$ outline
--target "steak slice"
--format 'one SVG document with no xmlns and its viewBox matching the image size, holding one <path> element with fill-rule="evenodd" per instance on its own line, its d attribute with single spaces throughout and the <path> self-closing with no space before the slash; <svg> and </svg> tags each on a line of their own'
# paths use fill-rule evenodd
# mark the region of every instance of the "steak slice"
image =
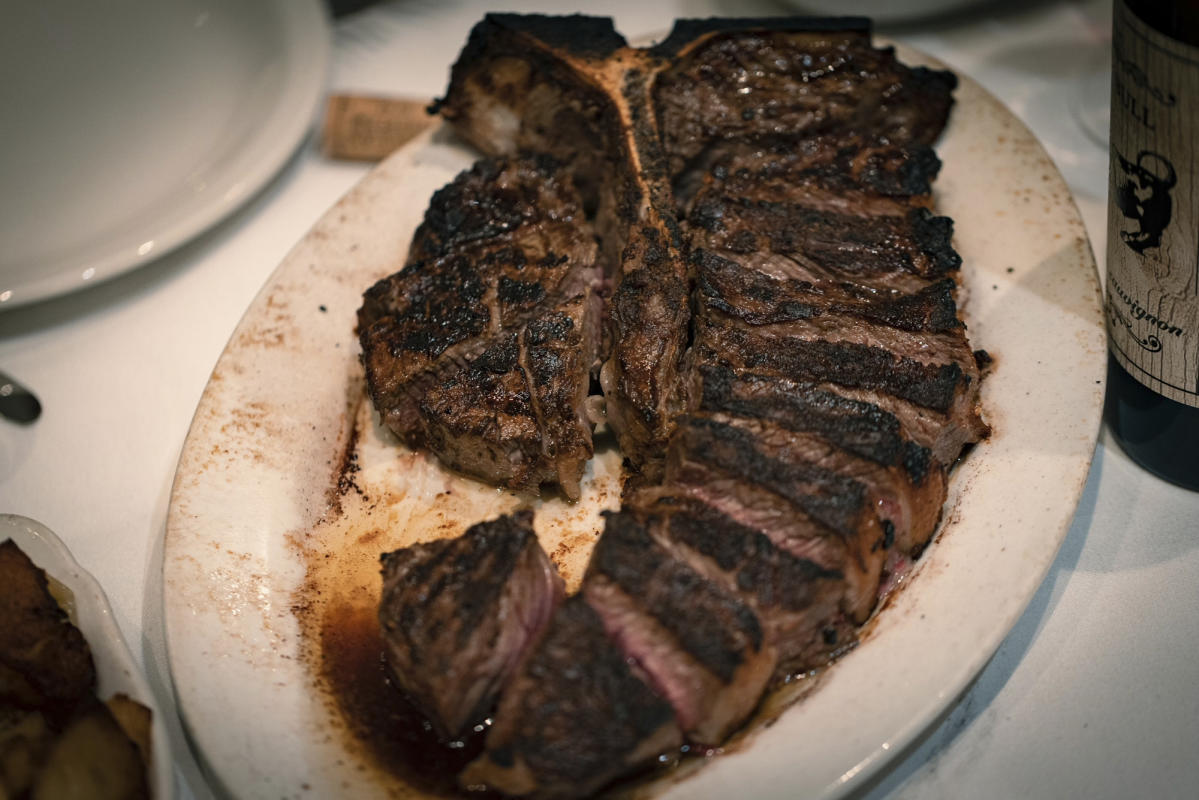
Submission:
<svg viewBox="0 0 1199 800">
<path fill-rule="evenodd" d="M 904 553 L 918 552 L 930 538 L 940 518 L 946 495 L 945 468 L 932 460 L 929 450 L 899 436 L 899 421 L 879 409 L 787 380 L 750 375 L 743 379 L 733 378 L 726 369 L 700 368 L 704 379 L 700 409 L 715 419 L 726 421 L 749 432 L 763 451 L 800 454 L 810 462 L 865 484 L 883 529 Z"/>
<path fill-rule="evenodd" d="M 686 494 L 673 494 L 670 487 L 659 487 L 639 493 L 630 504 L 647 519 L 647 527 L 656 539 L 696 571 L 742 599 L 754 609 L 763 627 L 765 638 L 778 652 L 779 664 L 774 673 L 777 678 L 813 669 L 856 639 L 852 623 L 840 609 L 845 590 L 844 575 L 782 549 L 759 530 L 741 524 L 710 505 Z"/>
<path fill-rule="evenodd" d="M 801 382 L 749 372 L 738 373 L 718 363 L 704 362 L 697 366 L 699 385 L 696 407 L 700 410 L 774 421 L 792 430 L 817 433 L 836 445 L 857 455 L 888 467 L 900 466 L 914 485 L 920 485 L 943 467 L 934 460 L 930 450 L 905 437 L 899 418 L 872 404 L 851 399 L 810 382 Z"/>
<path fill-rule="evenodd" d="M 469 790 L 489 788 L 507 795 L 561 798 L 587 796 L 617 777 L 652 764 L 657 756 L 675 749 L 683 742 L 672 707 L 641 680 L 638 667 L 628 662 L 606 634 L 600 618 L 580 595 L 567 600 L 554 616 L 546 632 L 507 685 L 486 740 L 486 751 L 463 771 L 458 783 Z"/>
<path fill-rule="evenodd" d="M 523 511 L 472 526 L 458 538 L 432 541 L 382 555 L 383 592 L 379 613 L 388 667 L 398 683 L 444 738 L 453 738 L 489 713 L 504 683 L 546 626 L 563 596 L 563 582 L 540 546 L 532 527 L 533 512 Z"/>
<path fill-rule="evenodd" d="M 545 154 L 527 153 L 518 158 L 498 159 L 481 159 L 432 196 L 423 221 L 414 234 L 407 263 L 430 260 L 461 251 L 464 246 L 476 243 L 491 243 L 539 225 L 552 225 L 557 222 L 578 223 L 584 221 L 581 198 L 569 180 L 564 180 L 565 171 L 562 164 Z"/>
<path fill-rule="evenodd" d="M 642 521 L 629 512 L 605 512 L 605 528 L 593 552 L 581 593 L 602 619 L 605 628 L 629 658 L 646 672 L 652 686 L 672 703 L 681 728 L 690 740 L 707 745 L 717 745 L 752 713 L 777 663 L 777 652 L 765 639 L 757 615 L 745 602 L 674 557 L 651 536 Z"/>
<path fill-rule="evenodd" d="M 893 48 L 876 48 L 871 45 L 868 19 L 722 19 L 680 20 L 668 38 L 653 48 L 655 54 L 671 62 L 656 78 L 653 101 L 672 175 L 680 174 L 709 147 L 725 140 L 796 139 L 829 132 L 859 133 L 900 145 L 933 143 L 946 123 L 956 82 L 952 73 L 904 66 L 896 60 Z"/>
<path fill-rule="evenodd" d="M 650 228 L 626 250 L 629 260 L 645 265 L 623 274 L 609 308 L 614 347 L 599 376 L 607 404 L 608 420 L 617 433 L 621 451 L 644 481 L 659 479 L 665 448 L 677 414 L 684 408 L 683 366 L 690 313 L 688 284 L 678 264 Z M 648 255 L 639 252 L 638 247 L 646 248 Z"/>
<path fill-rule="evenodd" d="M 699 194 L 688 218 L 694 246 L 745 254 L 767 251 L 784 255 L 839 279 L 877 284 L 890 280 L 889 287 L 909 291 L 922 287 L 916 279 L 935 280 L 958 270 L 961 260 L 951 245 L 952 223 L 948 218 L 935 216 L 921 206 L 899 216 L 863 215 L 825 210 L 800 203 L 761 201 L 712 193 Z"/>
<path fill-rule="evenodd" d="M 707 250 L 695 250 L 692 255 L 701 302 L 726 315 L 753 325 L 762 325 L 809 322 L 826 326 L 825 338 L 830 338 L 834 330 L 844 338 L 854 337 L 856 328 L 872 329 L 871 338 L 880 340 L 909 333 L 920 334 L 920 342 L 931 341 L 960 359 L 973 361 L 973 354 L 962 335 L 965 326 L 958 318 L 953 294 L 955 283 L 948 278 L 929 283 L 912 293 L 893 289 L 882 291 L 847 281 L 814 281 L 798 279 L 761 270 L 755 262 L 733 253 L 720 254 Z M 878 326 L 894 327 L 896 334 L 877 330 Z"/>
<path fill-rule="evenodd" d="M 762 531 L 780 548 L 845 576 L 847 588 L 842 601 L 843 610 L 857 622 L 865 621 L 874 605 L 886 549 L 887 534 L 868 501 L 867 487 L 856 479 L 843 477 L 789 453 L 765 453 L 753 434 L 720 420 L 696 416 L 683 417 L 670 443 L 664 485 L 670 492 L 692 496 L 711 505 L 744 526 Z"/>
<path fill-rule="evenodd" d="M 802 197 L 806 204 L 829 211 L 864 214 L 902 215 L 916 206 L 932 207 L 931 186 L 942 164 L 931 147 L 923 144 L 899 145 L 889 141 L 840 132 L 797 139 L 782 137 L 771 140 L 728 140 L 709 148 L 703 164 L 696 165 L 676 182 L 676 200 L 681 208 L 688 210 L 697 193 L 710 194 L 717 192 L 758 201 L 785 202 Z"/>
<path fill-rule="evenodd" d="M 591 365 L 597 361 L 602 333 L 600 329 L 602 309 L 599 297 L 591 292 L 565 300 L 557 307 L 532 319 L 521 333 L 522 365 L 531 386 L 530 397 L 540 424 L 542 449 L 536 481 L 557 483 L 569 499 L 577 500 L 581 494 L 580 477 L 593 453 L 592 432 L 593 423 L 587 412 L 590 383 Z"/>
<path fill-rule="evenodd" d="M 979 416 L 977 371 L 972 361 L 964 365 L 955 361 L 926 363 L 902 353 L 896 353 L 884 347 L 856 342 L 832 341 L 795 336 L 784 330 L 756 329 L 713 316 L 696 337 L 700 358 L 722 361 L 734 369 L 760 372 L 777 375 L 801 382 L 831 383 L 851 389 L 870 390 L 864 397 L 892 397 L 921 408 L 962 432 L 959 438 L 974 441 L 985 428 Z"/>
</svg>

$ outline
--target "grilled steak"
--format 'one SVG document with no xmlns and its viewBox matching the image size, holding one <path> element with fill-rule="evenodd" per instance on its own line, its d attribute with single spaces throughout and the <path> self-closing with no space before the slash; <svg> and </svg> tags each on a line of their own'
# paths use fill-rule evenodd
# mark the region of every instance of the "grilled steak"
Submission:
<svg viewBox="0 0 1199 800">
<path fill-rule="evenodd" d="M 576 498 L 583 467 L 592 454 L 591 423 L 582 412 L 601 338 L 597 291 L 600 281 L 594 236 L 581 214 L 580 199 L 568 182 L 556 177 L 556 163 L 546 157 L 482 162 L 437 193 L 412 243 L 407 267 L 367 290 L 359 316 L 359 333 L 371 398 L 386 424 L 411 446 L 429 448 L 452 468 L 514 488 L 535 488 L 544 483 L 557 483 L 568 497 Z"/>
<path fill-rule="evenodd" d="M 897 61 L 891 48 L 878 49 L 872 45 L 866 20 L 813 20 L 711 19 L 679 21 L 668 38 L 654 48 L 655 54 L 670 59 L 670 65 L 658 76 L 654 93 L 654 108 L 673 175 L 680 173 L 705 150 L 729 140 L 752 141 L 781 137 L 792 138 L 850 131 L 898 143 L 931 144 L 946 123 L 956 81 L 950 73 L 907 67 Z"/>
<path fill-rule="evenodd" d="M 777 664 L 777 652 L 765 640 L 759 620 L 751 607 L 671 554 L 651 537 L 643 523 L 629 512 L 609 513 L 584 579 L 583 596 L 602 619 L 606 630 L 618 642 L 626 656 L 646 671 L 653 687 L 673 705 L 681 728 L 692 742 L 716 745 L 750 715 Z"/>
<path fill-rule="evenodd" d="M 712 506 L 692 496 L 671 494 L 667 488 L 654 488 L 637 495 L 631 504 L 646 521 L 647 530 L 676 558 L 747 603 L 755 611 L 763 629 L 765 643 L 777 651 L 779 662 L 774 675 L 782 677 L 817 665 L 854 639 L 852 622 L 838 611 L 846 588 L 842 574 L 784 550 L 760 530 L 743 525 Z"/>
<path fill-rule="evenodd" d="M 588 206 L 596 208 L 596 226 L 615 291 L 609 306 L 611 351 L 600 374 L 610 421 L 625 456 L 636 469 L 656 474 L 675 416 L 681 408 L 681 369 L 687 342 L 689 284 L 669 179 L 663 168 L 662 146 L 648 109 L 651 102 L 647 70 L 658 61 L 646 52 L 629 49 L 608 20 L 582 17 L 554 17 L 489 14 L 476 26 L 452 72 L 450 86 L 439 110 L 467 140 L 487 154 L 506 154 L 528 149 L 549 153 L 567 165 Z"/>
<path fill-rule="evenodd" d="M 532 512 L 524 511 L 470 527 L 461 537 L 433 541 L 383 555 L 383 595 L 378 617 L 385 639 L 387 664 L 399 685 L 445 738 L 453 737 L 485 716 L 493 706 L 501 687 L 545 627 L 563 595 L 563 582 L 540 546 L 532 529 Z"/>
<path fill-rule="evenodd" d="M 488 787 L 512 795 L 534 794 L 547 798 L 586 796 L 614 778 L 652 762 L 656 756 L 679 746 L 682 740 L 671 706 L 642 682 L 637 667 L 629 663 L 606 634 L 600 618 L 579 595 L 567 600 L 555 615 L 546 633 L 507 685 L 486 741 L 486 752 L 464 770 L 459 782 L 466 788 Z"/>
<path fill-rule="evenodd" d="M 849 647 L 877 604 L 886 572 L 921 552 L 941 517 L 948 471 L 964 445 L 987 435 L 978 405 L 981 376 L 958 312 L 953 222 L 935 214 L 931 187 L 941 164 L 932 150 L 952 107 L 953 74 L 900 64 L 891 48 L 874 48 L 864 19 L 680 21 L 666 40 L 650 49 L 629 48 L 607 19 L 489 14 L 472 32 L 438 108 L 459 133 L 491 158 L 437 194 L 404 270 L 368 292 L 359 321 L 372 396 L 388 424 L 411 443 L 429 447 L 451 466 L 513 487 L 556 482 L 572 498 L 591 448 L 586 377 L 595 360 L 609 420 L 629 468 L 622 511 L 608 514 L 578 596 L 567 601 L 503 690 L 485 752 L 461 777 L 462 786 L 549 797 L 588 794 L 682 742 L 715 745 L 749 717 L 769 683 L 818 666 Z M 427 651 L 449 652 L 454 632 L 428 629 Z"/>
</svg>

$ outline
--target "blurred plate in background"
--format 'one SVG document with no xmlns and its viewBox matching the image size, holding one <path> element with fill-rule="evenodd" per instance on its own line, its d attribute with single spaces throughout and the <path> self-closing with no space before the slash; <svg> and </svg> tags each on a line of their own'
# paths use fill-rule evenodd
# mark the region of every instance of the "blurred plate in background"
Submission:
<svg viewBox="0 0 1199 800">
<path fill-rule="evenodd" d="M 329 52 L 329 30 L 319 0 L 185 0 L 163 3 L 152 0 L 120 0 L 98 3 L 45 0 L 39 3 L 6 3 L 0 22 L 0 157 L 0 309 L 54 296 L 116 275 L 153 260 L 212 226 L 250 198 L 275 175 L 309 130 L 323 88 Z"/>
</svg>

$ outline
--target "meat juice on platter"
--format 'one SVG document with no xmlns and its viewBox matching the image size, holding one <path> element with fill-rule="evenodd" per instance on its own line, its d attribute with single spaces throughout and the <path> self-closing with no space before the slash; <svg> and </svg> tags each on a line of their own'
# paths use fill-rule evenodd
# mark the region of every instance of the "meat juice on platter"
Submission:
<svg viewBox="0 0 1199 800">
<path fill-rule="evenodd" d="M 414 451 L 430 453 L 455 472 L 509 489 L 505 503 L 449 532 L 385 556 L 379 643 L 392 678 L 435 735 L 472 757 L 444 761 L 460 788 L 520 796 L 565 797 L 589 794 L 688 750 L 718 749 L 791 676 L 818 669 L 851 648 L 893 574 L 924 549 L 940 520 L 949 470 L 964 447 L 988 435 L 977 400 L 986 354 L 972 352 L 957 308 L 952 221 L 934 214 L 932 184 L 941 165 L 932 148 L 952 108 L 953 74 L 900 64 L 891 49 L 872 46 L 867 21 L 797 19 L 680 21 L 666 40 L 648 49 L 630 49 L 606 18 L 489 15 L 471 32 L 439 112 L 484 158 L 434 196 L 402 270 L 366 291 L 358 326 L 369 393 L 382 421 Z M 600 421 L 613 431 L 624 465 L 619 507 L 604 511 L 590 560 L 562 586 L 533 514 L 515 510 L 543 487 L 573 501 L 583 493 Z"/>
</svg>

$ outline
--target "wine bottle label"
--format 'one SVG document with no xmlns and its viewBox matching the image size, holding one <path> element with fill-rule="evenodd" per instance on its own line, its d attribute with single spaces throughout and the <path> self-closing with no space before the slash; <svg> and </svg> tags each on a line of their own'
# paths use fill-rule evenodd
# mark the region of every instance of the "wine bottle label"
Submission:
<svg viewBox="0 0 1199 800">
<path fill-rule="evenodd" d="M 1113 62 L 1106 310 L 1110 349 L 1122 366 L 1142 384 L 1175 401 L 1199 408 L 1199 49 L 1164 36 L 1142 22 L 1118 0 L 1113 25 Z"/>
</svg>

